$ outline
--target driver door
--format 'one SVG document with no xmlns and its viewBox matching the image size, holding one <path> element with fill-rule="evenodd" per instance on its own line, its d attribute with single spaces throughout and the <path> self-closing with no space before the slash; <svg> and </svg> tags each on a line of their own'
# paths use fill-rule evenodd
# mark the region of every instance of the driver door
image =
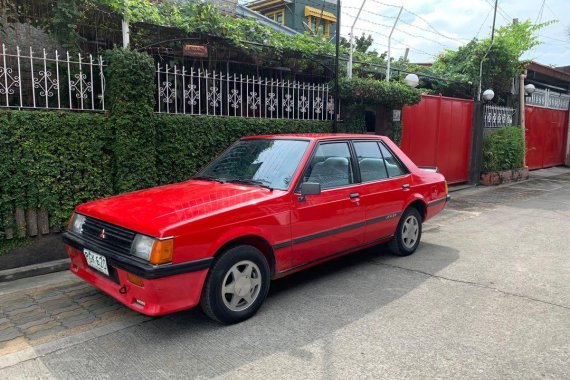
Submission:
<svg viewBox="0 0 570 380">
<path fill-rule="evenodd" d="M 321 186 L 321 194 L 302 196 L 298 193 L 293 194 L 292 207 L 292 267 L 298 267 L 326 257 L 338 254 L 363 244 L 364 236 L 364 209 L 360 204 L 360 194 L 362 185 L 355 183 L 354 166 L 354 157 L 347 141 L 321 143 L 315 147 L 315 151 L 300 182 L 318 182 Z"/>
</svg>

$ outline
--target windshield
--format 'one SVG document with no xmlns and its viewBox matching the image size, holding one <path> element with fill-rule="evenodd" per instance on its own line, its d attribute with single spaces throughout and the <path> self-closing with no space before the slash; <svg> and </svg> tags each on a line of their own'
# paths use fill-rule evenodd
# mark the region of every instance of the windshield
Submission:
<svg viewBox="0 0 570 380">
<path fill-rule="evenodd" d="M 258 183 L 267 187 L 283 190 L 287 190 L 298 166 L 309 144 L 309 141 L 277 139 L 250 139 L 239 141 L 201 171 L 196 177 L 222 181 L 234 181 L 246 184 Z"/>
</svg>

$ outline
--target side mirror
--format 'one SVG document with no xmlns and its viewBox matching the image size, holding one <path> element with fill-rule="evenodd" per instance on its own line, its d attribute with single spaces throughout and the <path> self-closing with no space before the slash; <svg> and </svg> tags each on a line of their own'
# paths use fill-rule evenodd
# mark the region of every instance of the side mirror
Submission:
<svg viewBox="0 0 570 380">
<path fill-rule="evenodd" d="M 306 182 L 301 184 L 300 191 L 302 196 L 309 195 L 317 195 L 321 193 L 321 187 L 320 183 L 310 182 Z"/>
</svg>

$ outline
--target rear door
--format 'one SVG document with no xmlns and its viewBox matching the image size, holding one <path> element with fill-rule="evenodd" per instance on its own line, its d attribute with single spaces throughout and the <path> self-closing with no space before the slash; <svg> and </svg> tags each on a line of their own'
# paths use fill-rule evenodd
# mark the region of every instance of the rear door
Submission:
<svg viewBox="0 0 570 380">
<path fill-rule="evenodd" d="M 349 141 L 320 142 L 315 148 L 314 153 L 307 166 L 300 182 L 317 182 L 321 184 L 321 194 L 302 196 L 296 192 L 292 201 L 292 260 L 292 267 L 300 266 L 362 245 L 364 238 L 364 210 L 361 205 L 360 194 L 362 186 L 356 182 L 355 170 L 356 164 Z"/>
<path fill-rule="evenodd" d="M 362 181 L 361 200 L 361 205 L 364 209 L 365 215 L 365 226 L 364 239 L 365 243 L 369 243 L 382 240 L 393 235 L 395 231 L 403 209 L 411 178 L 408 170 L 397 158 L 380 140 L 375 141 L 355 141 L 354 146 L 359 166 Z"/>
</svg>

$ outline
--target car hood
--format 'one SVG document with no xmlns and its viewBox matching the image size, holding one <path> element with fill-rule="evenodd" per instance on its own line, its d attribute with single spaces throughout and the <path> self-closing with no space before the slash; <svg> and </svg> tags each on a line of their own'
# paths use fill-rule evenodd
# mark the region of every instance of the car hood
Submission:
<svg viewBox="0 0 570 380">
<path fill-rule="evenodd" d="M 228 183 L 222 183 L 198 180 L 190 181 L 133 192 L 85 203 L 76 208 L 76 212 L 106 221 L 137 232 L 157 237 L 164 237 L 169 228 L 188 221 L 196 220 L 231 209 L 258 203 L 266 199 L 280 195 L 285 193 L 279 190 L 272 191 L 265 188 Z"/>
</svg>

